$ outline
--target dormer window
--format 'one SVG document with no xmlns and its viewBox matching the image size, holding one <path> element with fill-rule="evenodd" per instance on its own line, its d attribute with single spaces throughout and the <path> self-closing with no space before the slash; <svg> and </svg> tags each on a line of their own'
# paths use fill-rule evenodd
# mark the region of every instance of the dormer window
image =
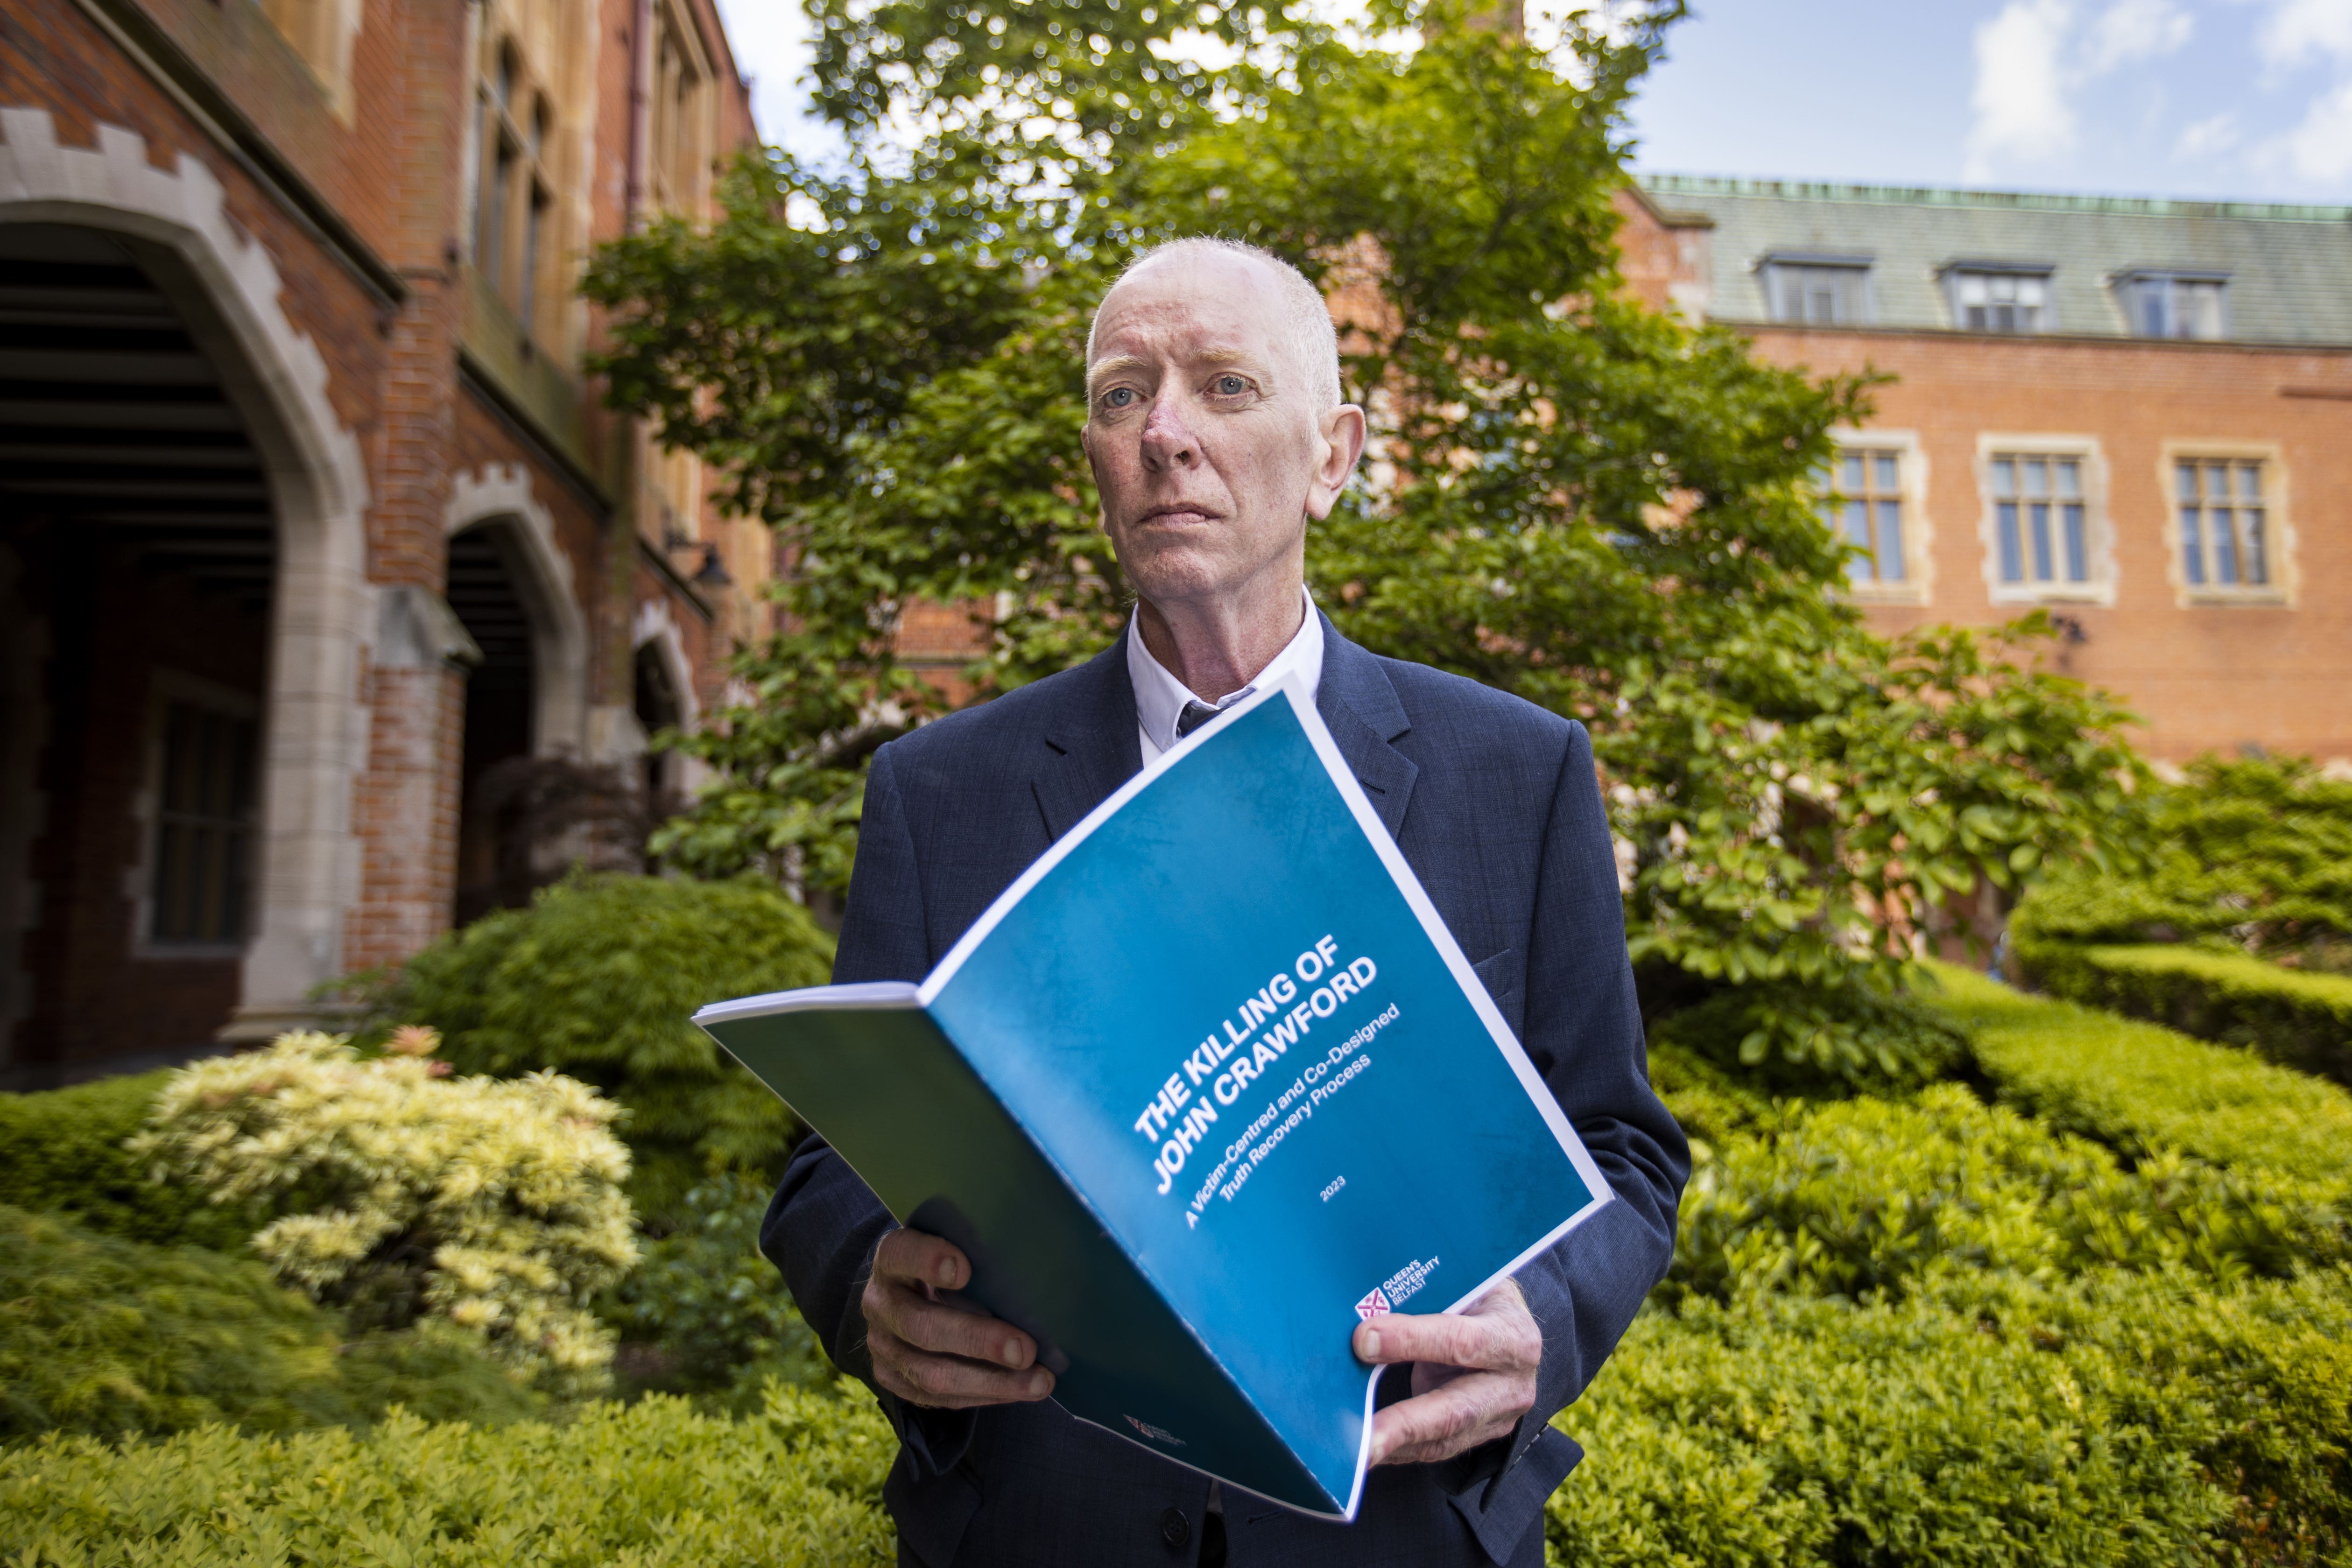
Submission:
<svg viewBox="0 0 2352 1568">
<path fill-rule="evenodd" d="M 1863 325 L 1874 319 L 1874 304 L 1870 285 L 1871 257 L 1864 256 L 1784 253 L 1768 256 L 1759 268 L 1770 315 L 1775 320 L 1812 325 Z"/>
<path fill-rule="evenodd" d="M 1945 269 L 1944 277 L 1954 326 L 1961 330 L 2006 333 L 2032 333 L 2052 330 L 2056 326 L 2050 283 L 2051 267 L 2021 264 L 1957 263 Z"/>
<path fill-rule="evenodd" d="M 2213 340 L 2227 336 L 2226 288 L 2228 274 L 2217 271 L 2178 269 L 2138 269 L 2118 275 L 2115 282 L 2130 330 L 2137 336 Z"/>
</svg>

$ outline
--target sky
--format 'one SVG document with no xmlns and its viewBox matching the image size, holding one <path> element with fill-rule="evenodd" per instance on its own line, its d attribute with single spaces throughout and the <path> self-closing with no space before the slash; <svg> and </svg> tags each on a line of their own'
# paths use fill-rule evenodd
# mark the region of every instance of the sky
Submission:
<svg viewBox="0 0 2352 1568">
<path fill-rule="evenodd" d="M 2352 0 L 1696 0 L 1633 107 L 1634 166 L 1641 171 L 1806 180 L 2352 204 Z M 754 80 L 754 111 L 768 140 L 819 154 L 834 139 L 810 119 L 797 78 L 805 65 L 804 22 L 793 0 L 719 0 L 742 70 Z"/>
</svg>

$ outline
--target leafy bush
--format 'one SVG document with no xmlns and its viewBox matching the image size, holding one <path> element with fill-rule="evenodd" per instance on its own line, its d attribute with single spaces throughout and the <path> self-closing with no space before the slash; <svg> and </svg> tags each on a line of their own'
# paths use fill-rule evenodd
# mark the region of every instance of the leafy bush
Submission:
<svg viewBox="0 0 2352 1568">
<path fill-rule="evenodd" d="M 2176 945 L 2108 946 L 2040 940 L 2021 935 L 2015 950 L 2021 966 L 2033 983 L 2062 997 L 2158 1022 L 2199 1037 L 2252 1048 L 2271 1061 L 2352 1083 L 2352 977 L 2293 970 L 2239 952 Z"/>
<path fill-rule="evenodd" d="M 646 1245 L 643 1260 L 600 1304 L 600 1312 L 624 1336 L 625 1364 L 643 1367 L 635 1382 L 663 1391 L 718 1396 L 725 1408 L 755 1409 L 767 1382 L 814 1385 L 831 1380 L 833 1368 L 801 1319 L 776 1269 L 759 1250 L 760 1228 L 771 1197 L 767 1183 L 742 1173 L 731 1173 L 688 1192 L 678 1229 Z"/>
<path fill-rule="evenodd" d="M 383 1008 L 393 1017 L 441 1030 L 444 1055 L 462 1071 L 505 1076 L 549 1066 L 592 1083 L 629 1110 L 621 1129 L 636 1159 L 631 1196 L 653 1222 L 667 1221 L 688 1190 L 713 1171 L 731 1166 L 776 1174 L 795 1129 L 787 1110 L 688 1021 L 699 1006 L 733 996 L 822 984 L 829 977 L 833 942 L 803 908 L 767 884 L 604 875 L 574 878 L 541 893 L 529 909 L 493 913 L 413 958 Z"/>
<path fill-rule="evenodd" d="M 160 1245 L 178 1241 L 234 1250 L 269 1216 L 265 1212 L 223 1207 L 189 1186 L 152 1182 L 145 1162 L 131 1155 L 124 1145 L 141 1128 L 169 1072 L 162 1069 L 151 1073 L 106 1079 L 66 1089 L 26 1094 L 0 1094 L 0 1203 L 30 1211 L 61 1214 L 94 1230 Z"/>
<path fill-rule="evenodd" d="M 1975 1056 L 2005 1103 L 2059 1129 L 2095 1138 L 2134 1158 L 2172 1149 L 2230 1168 L 2352 1188 L 2352 1092 L 2331 1083 L 2158 1027 L 2061 1001 L 2030 996 L 1950 966 L 1936 966 L 1945 988 L 1937 1005 L 1969 1034 Z"/>
<path fill-rule="evenodd" d="M 1864 1098 L 1819 1106 L 1784 1102 L 1709 1151 L 1684 1194 L 1675 1263 L 1666 1293 L 1698 1291 L 1724 1299 L 1765 1289 L 1864 1300 L 1902 1297 L 1994 1273 L 2046 1281 L 2110 1264 L 2144 1270 L 2177 1266 L 2214 1278 L 2291 1274 L 2299 1263 L 2352 1253 L 2342 1190 L 2265 1175 L 2250 1179 L 2169 1151 L 2144 1158 L 2127 1172 L 2105 1146 L 2048 1130 L 2004 1108 L 1987 1108 L 1961 1087 L 1945 1084 L 1906 1103 Z"/>
<path fill-rule="evenodd" d="M 1786 1092 L 1900 1092 L 1948 1075 L 1967 1057 L 1966 1037 L 1906 991 L 1891 990 L 1881 981 L 1857 978 L 1837 998 L 1826 998 L 1803 986 L 1761 979 L 1727 988 L 1695 1004 L 1667 1013 L 1655 1027 L 1654 1039 L 1737 1070 L 1759 1088 Z"/>
<path fill-rule="evenodd" d="M 2178 1277 L 2104 1274 L 2051 1290 L 2008 1281 L 1963 1297 L 1871 1304 L 1753 1293 L 1726 1304 L 1701 1296 L 1640 1318 L 1585 1397 L 1558 1422 L 1587 1447 L 1591 1458 L 1550 1502 L 1552 1561 L 1569 1565 L 1814 1564 L 2343 1563 L 2352 1538 L 2347 1451 L 2352 1445 L 2352 1278 L 2336 1274 L 2220 1290 Z"/>
<path fill-rule="evenodd" d="M 370 1430 L 248 1438 L 220 1428 L 115 1449 L 86 1438 L 53 1438 L 0 1453 L 0 1548 L 16 1568 L 208 1568 L 217 1564 L 303 1563 L 308 1568 L 369 1568 L 425 1562 L 451 1568 L 599 1568 L 619 1562 L 647 1568 L 809 1568 L 892 1562 L 893 1536 L 878 1496 L 897 1443 L 872 1404 L 778 1389 L 757 1416 L 739 1421 L 703 1416 L 676 1398 L 589 1406 L 564 1426 L 526 1422 L 490 1430 L 396 1416 Z"/>
<path fill-rule="evenodd" d="M 165 1433 L 223 1422 L 259 1432 L 372 1420 L 394 1402 L 440 1418 L 499 1421 L 532 1413 L 535 1403 L 507 1374 L 458 1335 L 371 1335 L 348 1343 L 339 1317 L 275 1283 L 264 1265 L 192 1247 L 164 1248 L 100 1235 L 57 1218 L 0 1206 L 0 1441 L 57 1430 L 111 1438 L 133 1433 Z"/>
<path fill-rule="evenodd" d="M 131 1149 L 165 1173 L 227 1203 L 275 1198 L 289 1212 L 253 1235 L 251 1245 L 280 1278 L 349 1312 L 360 1327 L 404 1328 L 428 1312 L 468 1331 L 519 1371 L 552 1375 L 564 1388 L 595 1387 L 612 1354 L 612 1337 L 585 1305 L 635 1261 L 630 1207 L 619 1186 L 628 1169 L 628 1153 L 606 1129 L 617 1109 L 576 1082 L 548 1071 L 512 1081 L 446 1077 L 448 1064 L 424 1059 L 432 1033 L 414 1029 L 395 1039 L 396 1053 L 364 1061 L 346 1040 L 316 1033 L 288 1034 L 262 1051 L 198 1062 L 173 1073 Z"/>
<path fill-rule="evenodd" d="M 2352 935 L 2352 783 L 2326 778 L 2305 759 L 2205 759 L 2191 764 L 2185 783 L 2150 793 L 2142 810 L 2158 847 L 2146 871 L 2127 878 L 2081 872 L 2058 876 L 2020 905 L 2014 931 L 2021 941 L 2090 943 L 2175 942 L 2200 936 L 2225 937 L 2270 957 L 2292 960 L 2334 950 Z"/>
</svg>

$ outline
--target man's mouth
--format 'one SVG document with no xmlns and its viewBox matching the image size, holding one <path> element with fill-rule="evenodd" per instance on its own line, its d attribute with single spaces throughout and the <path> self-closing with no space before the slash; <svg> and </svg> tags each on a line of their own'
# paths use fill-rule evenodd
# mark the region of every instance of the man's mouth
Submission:
<svg viewBox="0 0 2352 1568">
<path fill-rule="evenodd" d="M 1137 519 L 1139 524 L 1160 522 L 1179 524 L 1202 523 L 1215 520 L 1217 515 L 1202 507 L 1177 503 L 1170 503 L 1150 508 Z"/>
</svg>

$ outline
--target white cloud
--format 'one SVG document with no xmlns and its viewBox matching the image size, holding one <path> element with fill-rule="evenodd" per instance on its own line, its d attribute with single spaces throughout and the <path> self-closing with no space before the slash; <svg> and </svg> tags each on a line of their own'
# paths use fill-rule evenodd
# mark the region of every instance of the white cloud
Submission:
<svg viewBox="0 0 2352 1568">
<path fill-rule="evenodd" d="M 2195 29 L 2191 16 L 2176 0 L 2116 0 L 2090 25 L 2085 63 L 2091 73 L 2105 73 L 2125 64 L 2161 57 L 2179 50 L 2189 40 Z"/>
<path fill-rule="evenodd" d="M 2211 157 L 2229 151 L 2238 145 L 2242 137 L 2235 115 L 2227 110 L 2190 124 L 2182 131 L 2176 143 L 2175 156 L 2185 159 Z"/>
<path fill-rule="evenodd" d="M 2319 56 L 2331 55 L 2341 60 L 2352 61 L 2352 0 L 2278 0 L 2257 37 L 2257 46 L 2265 62 L 2275 67 L 2292 68 L 2313 63 Z"/>
<path fill-rule="evenodd" d="M 2075 116 L 2068 96 L 2063 54 L 2072 22 L 2071 7 L 2063 0 L 2011 0 L 1999 14 L 1975 30 L 1976 78 L 1971 99 L 1976 117 L 1968 139 L 1964 178 L 1977 183 L 1991 178 L 1995 157 L 2005 154 L 2027 161 L 2044 161 L 2071 151 L 2076 136 Z"/>
<path fill-rule="evenodd" d="M 2346 79 L 2317 98 L 2311 105 L 2303 122 L 2279 143 L 2287 160 L 2300 175 L 2314 182 L 2335 183 L 2352 178 L 2352 79 Z"/>
</svg>

